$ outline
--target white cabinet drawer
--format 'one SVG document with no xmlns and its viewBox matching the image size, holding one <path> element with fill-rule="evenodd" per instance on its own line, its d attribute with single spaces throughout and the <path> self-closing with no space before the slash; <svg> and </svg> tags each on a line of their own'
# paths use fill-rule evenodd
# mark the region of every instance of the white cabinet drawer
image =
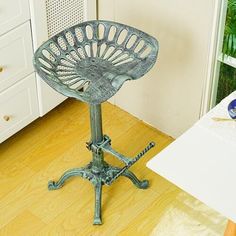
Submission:
<svg viewBox="0 0 236 236">
<path fill-rule="evenodd" d="M 1 35 L 6 32 L 23 23 L 29 19 L 30 19 L 29 7 L 29 3 L 28 0 L 1 0 L 0 3 L 0 35 Z"/>
<path fill-rule="evenodd" d="M 37 94 L 35 77 L 34 73 L 29 76 L 16 84 L 10 88 L 0 94 L 0 143 L 21 129 L 34 120 L 39 116 Z"/>
<path fill-rule="evenodd" d="M 33 72 L 32 58 L 33 56 L 31 33 L 29 21 L 21 26 L 15 29 L 0 37 L 0 68 L 2 68 L 0 71 L 0 91 L 2 91 L 6 88 L 12 85 L 21 79 Z"/>
</svg>

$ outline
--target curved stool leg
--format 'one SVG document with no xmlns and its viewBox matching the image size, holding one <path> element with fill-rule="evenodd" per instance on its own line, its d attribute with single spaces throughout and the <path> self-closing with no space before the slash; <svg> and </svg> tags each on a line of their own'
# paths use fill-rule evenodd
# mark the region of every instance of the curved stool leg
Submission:
<svg viewBox="0 0 236 236">
<path fill-rule="evenodd" d="M 137 188 L 143 189 L 147 189 L 149 186 L 149 182 L 148 180 L 144 180 L 142 181 L 138 179 L 134 173 L 128 170 L 127 170 L 121 175 L 124 176 L 130 179 Z"/>
<path fill-rule="evenodd" d="M 101 181 L 97 181 L 97 183 L 95 185 L 95 208 L 94 223 L 92 224 L 96 225 L 100 225 L 102 224 L 101 217 L 101 207 L 102 191 L 102 185 Z"/>
<path fill-rule="evenodd" d="M 75 176 L 79 176 L 86 179 L 91 180 L 92 180 L 94 176 L 89 169 L 85 168 L 74 168 L 67 171 L 61 176 L 59 180 L 55 182 L 56 181 L 49 181 L 48 185 L 48 189 L 51 190 L 55 190 L 60 188 L 64 185 L 65 181 L 71 177 Z"/>
</svg>

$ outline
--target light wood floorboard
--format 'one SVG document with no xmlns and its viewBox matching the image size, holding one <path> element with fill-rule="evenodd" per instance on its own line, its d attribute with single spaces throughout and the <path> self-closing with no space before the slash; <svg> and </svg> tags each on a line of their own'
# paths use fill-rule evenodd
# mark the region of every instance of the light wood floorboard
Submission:
<svg viewBox="0 0 236 236">
<path fill-rule="evenodd" d="M 14 236 L 23 235 L 121 235 L 149 235 L 152 231 L 167 206 L 173 201 L 180 190 L 162 178 L 145 167 L 145 163 L 162 149 L 172 142 L 172 138 L 147 125 L 120 109 L 108 103 L 103 104 L 104 132 L 112 138 L 112 144 L 115 149 L 129 156 L 134 156 L 150 141 L 154 141 L 158 144 L 142 159 L 131 168 L 140 179 L 150 179 L 150 188 L 146 190 L 139 190 L 126 178 L 119 178 L 112 186 L 103 188 L 103 226 L 92 226 L 94 203 L 94 192 L 93 187 L 89 182 L 77 177 L 73 178 L 62 188 L 56 191 L 47 191 L 47 182 L 51 179 L 57 179 L 67 169 L 86 165 L 90 160 L 90 154 L 85 147 L 85 143 L 90 137 L 88 108 L 86 104 L 72 100 L 67 100 L 44 117 L 37 120 L 0 145 L 0 235 L 10 235 Z M 107 154 L 105 159 L 111 164 L 121 166 L 119 162 Z"/>
</svg>

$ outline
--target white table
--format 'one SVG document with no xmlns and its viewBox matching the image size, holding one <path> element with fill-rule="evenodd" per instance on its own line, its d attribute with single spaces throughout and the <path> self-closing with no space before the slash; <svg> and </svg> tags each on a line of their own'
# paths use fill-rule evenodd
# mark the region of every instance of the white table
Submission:
<svg viewBox="0 0 236 236">
<path fill-rule="evenodd" d="M 227 110 L 228 103 L 232 100 L 236 98 L 236 91 L 226 98 L 218 105 L 203 117 L 190 129 L 147 163 L 147 167 L 154 171 L 212 208 L 219 212 L 234 222 L 236 222 L 236 122 L 214 122 L 211 117 L 218 117 L 229 118 Z"/>
</svg>

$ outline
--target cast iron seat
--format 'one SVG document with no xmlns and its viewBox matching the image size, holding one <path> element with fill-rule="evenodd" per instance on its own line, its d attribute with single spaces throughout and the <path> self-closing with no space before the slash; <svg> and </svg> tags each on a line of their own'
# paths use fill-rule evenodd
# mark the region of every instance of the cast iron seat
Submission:
<svg viewBox="0 0 236 236">
<path fill-rule="evenodd" d="M 109 185 L 117 178 L 122 175 L 127 177 L 138 187 L 143 189 L 148 187 L 148 180 L 140 181 L 128 168 L 144 155 L 148 150 L 154 146 L 154 143 L 150 143 L 145 149 L 134 158 L 128 158 L 112 149 L 110 138 L 102 133 L 101 103 L 112 97 L 121 87 L 125 81 L 138 79 L 150 70 L 156 61 L 158 50 L 158 43 L 156 39 L 149 35 L 141 31 L 129 26 L 114 22 L 104 21 L 88 21 L 74 26 L 63 31 L 48 40 L 38 48 L 34 56 L 34 65 L 37 72 L 40 76 L 47 84 L 60 93 L 68 97 L 72 97 L 90 104 L 91 135 L 91 141 L 87 143 L 87 147 L 93 154 L 93 159 L 86 167 L 73 169 L 65 172 L 57 182 L 49 181 L 49 190 L 61 188 L 65 180 L 72 176 L 80 176 L 89 180 L 95 185 L 95 213 L 94 224 L 101 224 L 101 187 L 105 184 Z M 105 152 L 112 154 L 125 164 L 124 168 L 113 167 L 105 162 L 103 154 Z"/>
<path fill-rule="evenodd" d="M 34 63 L 36 69 L 39 74 L 50 86 L 66 96 L 75 98 L 91 104 L 99 104 L 107 100 L 115 94 L 126 80 L 134 80 L 139 78 L 149 71 L 156 61 L 158 49 L 158 45 L 156 39 L 139 30 L 119 23 L 104 21 L 89 21 L 77 25 L 63 31 L 50 39 L 46 42 L 36 51 Z"/>
</svg>

